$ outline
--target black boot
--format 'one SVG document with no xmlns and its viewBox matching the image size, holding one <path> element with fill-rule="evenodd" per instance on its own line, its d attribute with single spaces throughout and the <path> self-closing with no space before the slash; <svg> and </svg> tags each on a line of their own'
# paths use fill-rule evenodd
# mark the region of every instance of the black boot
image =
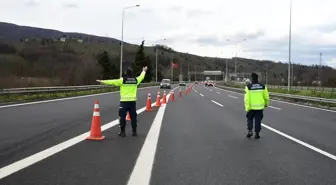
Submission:
<svg viewBox="0 0 336 185">
<path fill-rule="evenodd" d="M 256 132 L 255 139 L 260 139 L 260 137 L 259 132 Z"/>
<path fill-rule="evenodd" d="M 126 136 L 125 132 L 125 128 L 121 128 L 121 130 L 118 135 L 121 137 L 125 137 Z"/>
<path fill-rule="evenodd" d="M 137 130 L 138 129 L 134 128 L 132 130 L 132 136 L 137 136 Z"/>
<path fill-rule="evenodd" d="M 249 139 L 253 134 L 252 130 L 249 130 L 247 136 Z"/>
</svg>

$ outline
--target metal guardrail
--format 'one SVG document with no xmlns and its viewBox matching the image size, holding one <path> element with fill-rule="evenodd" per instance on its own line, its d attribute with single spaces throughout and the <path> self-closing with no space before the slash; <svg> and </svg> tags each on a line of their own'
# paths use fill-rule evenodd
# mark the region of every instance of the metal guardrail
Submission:
<svg viewBox="0 0 336 185">
<path fill-rule="evenodd" d="M 288 94 L 280 93 L 276 93 L 270 92 L 269 94 L 272 96 L 283 98 L 286 98 L 299 100 L 315 102 L 328 103 L 336 104 L 336 99 L 321 98 L 317 97 L 304 96 Z M 243 93 L 245 92 L 244 89 L 240 88 L 235 88 L 224 86 L 218 85 L 214 85 L 216 86 L 223 89 L 231 90 L 237 92 Z"/>
<path fill-rule="evenodd" d="M 36 93 L 40 93 L 51 92 L 49 93 L 56 92 L 75 91 L 88 90 L 101 89 L 108 88 L 112 88 L 115 86 L 103 85 L 87 85 L 85 86 L 64 86 L 44 87 L 39 87 L 23 88 L 19 88 L 1 89 L 0 91 L 0 95 L 4 95 L 23 94 Z M 140 85 L 151 85 L 149 84 L 155 85 L 159 85 L 159 83 L 154 83 L 156 82 L 152 83 L 140 83 Z"/>
<path fill-rule="evenodd" d="M 305 86 L 291 86 L 291 89 L 298 90 L 306 90 L 321 91 L 332 92 L 336 92 L 336 88 L 328 87 L 321 87 Z M 269 88 L 274 88 L 285 89 L 289 88 L 287 86 L 277 85 L 268 85 Z"/>
</svg>

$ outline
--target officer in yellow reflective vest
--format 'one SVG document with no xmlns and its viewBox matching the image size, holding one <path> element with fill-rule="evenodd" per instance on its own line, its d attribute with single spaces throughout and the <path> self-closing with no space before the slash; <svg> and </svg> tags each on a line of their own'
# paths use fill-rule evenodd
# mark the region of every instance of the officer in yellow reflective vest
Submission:
<svg viewBox="0 0 336 185">
<path fill-rule="evenodd" d="M 145 76 L 147 70 L 147 66 L 142 68 L 144 69 L 143 70 L 141 74 L 137 77 L 133 74 L 133 70 L 129 67 L 125 70 L 124 76 L 118 79 L 106 80 L 97 80 L 97 82 L 99 82 L 103 84 L 116 86 L 120 86 L 120 104 L 119 109 L 120 131 L 119 136 L 124 137 L 126 136 L 125 132 L 126 120 L 126 116 L 128 111 L 130 114 L 131 121 L 132 127 L 132 136 L 137 136 L 137 116 L 136 109 L 137 91 L 137 87 L 143 80 Z"/>
<path fill-rule="evenodd" d="M 247 121 L 247 126 L 248 132 L 247 137 L 249 138 L 253 135 L 252 131 L 253 127 L 253 119 L 255 122 L 255 134 L 256 132 L 255 138 L 259 140 L 260 136 L 259 133 L 261 129 L 261 122 L 263 118 L 263 109 L 268 106 L 269 102 L 269 94 L 266 86 L 265 85 L 258 82 L 258 76 L 256 73 L 252 73 L 251 78 L 252 78 L 252 82 L 245 87 L 245 95 L 244 97 L 245 109 L 247 113 L 246 115 Z"/>
</svg>

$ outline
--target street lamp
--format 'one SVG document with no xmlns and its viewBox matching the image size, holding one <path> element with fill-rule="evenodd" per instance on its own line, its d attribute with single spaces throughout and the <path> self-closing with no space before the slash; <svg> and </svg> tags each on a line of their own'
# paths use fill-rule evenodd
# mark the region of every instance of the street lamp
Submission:
<svg viewBox="0 0 336 185">
<path fill-rule="evenodd" d="M 141 5 L 134 5 L 136 6 L 131 6 L 123 8 L 122 11 L 122 28 L 121 32 L 122 30 L 121 39 L 121 47 L 120 62 L 120 77 L 122 77 L 122 70 L 123 54 L 123 38 L 124 22 L 124 14 L 125 10 L 131 8 L 138 7 Z"/>
<path fill-rule="evenodd" d="M 158 67 L 158 54 L 157 47 L 157 43 L 155 44 L 156 58 L 156 82 L 158 82 L 158 73 L 157 75 Z M 163 41 L 167 40 L 165 39 L 167 38 L 163 39 Z"/>
<path fill-rule="evenodd" d="M 238 45 L 240 42 L 244 42 L 247 40 L 245 39 L 244 39 L 241 41 L 236 42 L 236 46 L 235 61 L 235 83 L 237 79 L 237 75 L 236 71 L 237 67 L 236 65 L 237 55 Z M 227 39 L 228 43 L 230 40 L 231 39 Z"/>
<path fill-rule="evenodd" d="M 291 81 L 291 30 L 292 14 L 292 0 L 290 0 L 290 14 L 289 29 L 289 53 L 288 51 L 289 56 L 288 69 L 288 92 L 290 92 L 291 84 L 290 85 Z"/>
</svg>

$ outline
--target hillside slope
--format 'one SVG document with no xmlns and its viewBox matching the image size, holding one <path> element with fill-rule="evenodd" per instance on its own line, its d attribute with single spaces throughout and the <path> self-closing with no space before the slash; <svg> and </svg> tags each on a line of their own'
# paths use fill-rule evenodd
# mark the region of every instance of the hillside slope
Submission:
<svg viewBox="0 0 336 185">
<path fill-rule="evenodd" d="M 14 24 L 0 22 L 0 88 L 35 86 L 58 85 L 72 85 L 95 84 L 95 79 L 100 78 L 102 69 L 97 64 L 97 55 L 103 51 L 107 51 L 111 61 L 115 66 L 119 75 L 120 49 L 120 41 L 113 38 L 102 37 L 80 33 L 66 33 L 55 30 L 16 25 Z M 228 67 L 229 73 L 234 73 L 234 59 L 203 57 L 174 51 L 170 48 L 160 47 L 158 58 L 159 80 L 163 77 L 170 78 L 171 74 L 170 62 L 173 61 L 179 64 L 179 68 L 174 70 L 174 80 L 178 80 L 178 75 L 181 71 L 185 80 L 187 80 L 188 63 L 190 71 L 219 70 L 225 71 L 226 59 L 228 62 Z M 261 73 L 261 79 L 265 82 L 266 73 L 269 84 L 281 84 L 286 85 L 287 81 L 287 64 L 241 58 L 237 58 L 237 73 L 246 73 L 257 72 Z M 299 83 L 302 85 L 311 85 L 317 78 L 319 70 L 317 66 L 294 65 L 295 84 Z M 321 73 L 322 82 L 324 86 L 336 86 L 336 71 L 329 67 L 323 66 Z M 136 51 L 139 46 L 126 43 L 124 49 L 124 65 L 129 65 L 134 61 Z M 145 47 L 145 53 L 150 59 L 155 70 L 155 49 L 152 47 Z M 197 80 L 201 80 L 201 75 L 196 75 Z M 66 38 L 65 42 L 60 41 L 61 38 Z M 194 80 L 194 75 L 191 75 L 191 80 Z M 155 73 L 153 76 L 155 81 Z"/>
</svg>

